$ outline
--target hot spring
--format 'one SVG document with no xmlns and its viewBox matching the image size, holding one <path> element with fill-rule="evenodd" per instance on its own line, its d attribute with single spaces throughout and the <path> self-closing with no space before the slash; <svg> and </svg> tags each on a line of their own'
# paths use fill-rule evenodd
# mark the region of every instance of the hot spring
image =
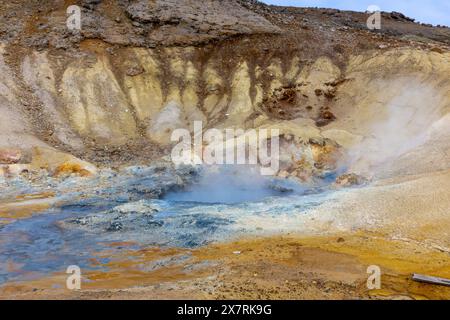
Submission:
<svg viewBox="0 0 450 320">
<path fill-rule="evenodd" d="M 314 187 L 302 185 L 292 180 L 261 176 L 257 168 L 245 166 L 227 166 L 198 169 L 185 167 L 176 169 L 163 165 L 156 165 L 147 167 L 130 167 L 119 173 L 104 170 L 97 177 L 84 181 L 82 188 L 74 177 L 61 181 L 46 180 L 40 185 L 29 186 L 18 178 L 9 182 L 11 192 L 28 193 L 42 193 L 49 185 L 57 192 L 55 206 L 29 218 L 3 224 L 0 228 L 0 261 L 6 261 L 0 265 L 0 283 L 15 280 L 27 280 L 63 269 L 70 265 L 77 265 L 85 269 L 100 268 L 91 265 L 90 260 L 98 252 L 111 247 L 107 244 L 122 242 L 132 243 L 134 248 L 153 246 L 158 247 L 177 247 L 190 248 L 230 239 L 245 234 L 258 234 L 291 228 L 294 220 L 306 210 L 325 201 L 329 195 L 326 184 Z M 267 228 L 255 225 L 255 220 L 263 221 Z M 10 265 L 21 265 L 17 270 L 11 270 Z M 108 262 L 106 257 L 102 262 Z"/>
</svg>

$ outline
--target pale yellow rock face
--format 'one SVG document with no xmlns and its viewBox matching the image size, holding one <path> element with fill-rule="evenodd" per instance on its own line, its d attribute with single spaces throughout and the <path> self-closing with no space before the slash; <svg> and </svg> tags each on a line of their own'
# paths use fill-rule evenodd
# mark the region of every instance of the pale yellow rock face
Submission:
<svg viewBox="0 0 450 320">
<path fill-rule="evenodd" d="M 197 94 L 197 83 L 199 79 L 199 74 L 197 69 L 193 66 L 192 62 L 186 62 L 185 67 L 184 88 L 180 92 L 181 98 L 180 102 L 185 112 L 185 118 L 184 120 L 188 126 L 191 126 L 194 121 L 205 121 L 206 117 L 198 107 L 199 102 L 199 98 Z"/>
<path fill-rule="evenodd" d="M 185 53 L 178 49 L 164 49 L 168 57 L 169 71 L 175 81 L 169 83 L 166 96 L 155 99 L 162 102 L 162 108 L 150 114 L 147 130 L 147 137 L 154 142 L 164 145 L 171 143 L 170 137 L 173 130 L 180 129 L 188 129 L 192 128 L 194 121 L 199 121 L 206 122 L 206 116 L 199 107 L 199 98 L 197 92 L 197 88 L 200 77 L 199 72 L 194 66 L 192 62 L 183 59 L 183 54 L 189 55 L 193 49 L 187 48 Z"/>
<path fill-rule="evenodd" d="M 324 84 L 332 81 L 338 78 L 342 74 L 339 68 L 333 64 L 331 60 L 325 57 L 320 57 L 310 66 L 304 68 L 300 73 L 299 79 L 305 79 L 309 82 L 319 83 Z"/>
<path fill-rule="evenodd" d="M 265 71 L 269 73 L 269 76 L 273 79 L 271 82 L 270 90 L 272 91 L 281 86 L 282 86 L 283 78 L 284 77 L 281 64 L 283 64 L 282 63 L 280 59 L 275 59 L 269 66 Z M 263 70 L 259 70 L 260 73 Z"/>
<path fill-rule="evenodd" d="M 98 56 L 97 61 L 87 67 L 80 65 L 80 63 L 74 63 L 66 69 L 63 76 L 61 85 L 66 111 L 73 126 L 81 136 L 92 138 L 97 140 L 101 143 L 112 143 L 121 144 L 136 136 L 136 124 L 132 114 L 132 110 L 125 95 L 115 77 L 110 64 L 106 57 L 102 56 Z"/>
<path fill-rule="evenodd" d="M 295 56 L 291 61 L 289 69 L 284 76 L 286 77 L 284 78 L 290 82 L 295 82 L 295 81 L 298 77 L 302 69 L 301 70 L 300 64 L 301 62 L 299 57 Z"/>
<path fill-rule="evenodd" d="M 18 82 L 23 81 L 42 104 L 45 117 L 54 125 L 56 139 L 74 148 L 84 148 L 84 141 L 94 139 L 97 144 L 120 145 L 140 138 L 165 146 L 171 144 L 170 134 L 176 129 L 193 130 L 193 121 L 202 121 L 204 127 L 245 129 L 254 128 L 275 128 L 302 141 L 312 138 L 325 138 L 333 140 L 347 150 L 348 156 L 344 161 L 349 170 L 381 176 L 408 171 L 394 166 L 390 160 L 400 157 L 417 170 L 413 157 L 425 160 L 427 153 L 440 158 L 439 168 L 446 168 L 445 161 L 450 153 L 450 134 L 444 130 L 450 108 L 450 53 L 440 53 L 410 48 L 368 52 L 363 55 L 350 57 L 346 68 L 340 69 L 326 56 L 307 63 L 295 56 L 288 61 L 273 58 L 264 69 L 237 58 L 229 74 L 218 68 L 218 57 L 212 56 L 200 67 L 196 47 L 156 49 L 126 48 L 115 57 L 100 50 L 95 54 L 83 56 L 65 66 L 44 52 L 29 54 L 22 62 L 21 79 L 16 79 L 0 55 L 0 107 L 4 116 L 0 119 L 0 142 L 5 146 L 16 146 L 22 138 L 28 146 L 46 144 L 36 138 L 20 103 Z M 311 111 L 308 118 L 289 120 L 274 119 L 261 108 L 263 99 L 285 85 L 296 86 L 304 98 L 304 103 Z M 319 129 L 314 122 L 314 113 L 327 106 L 338 119 Z M 431 140 L 434 150 L 427 146 Z M 391 162 L 390 168 L 386 167 L 385 162 Z M 133 74 L 133 68 L 141 71 Z M 326 97 L 329 92 L 334 98 Z"/>
<path fill-rule="evenodd" d="M 22 66 L 22 72 L 23 78 L 27 85 L 31 87 L 43 105 L 43 111 L 48 119 L 51 119 L 51 123 L 54 127 L 56 136 L 60 141 L 77 149 L 82 148 L 82 143 L 80 139 L 73 131 L 67 120 L 64 110 L 58 100 L 58 92 L 57 92 L 55 76 L 50 62 L 45 52 L 41 53 L 36 52 L 29 56 L 25 57 Z"/>
<path fill-rule="evenodd" d="M 0 43 L 0 130 L 0 146 L 5 147 L 14 147 L 29 148 L 38 145 L 42 146 L 47 145 L 34 135 L 33 128 L 26 117 L 26 113 L 22 109 L 21 101 L 19 97 L 20 89 L 17 85 L 18 80 L 4 60 L 3 54 L 4 50 L 4 46 Z"/>
<path fill-rule="evenodd" d="M 134 106 L 137 118 L 143 122 L 147 121 L 154 115 L 161 110 L 164 98 L 162 92 L 160 78 L 160 67 L 157 62 L 152 56 L 149 50 L 140 48 L 128 49 L 127 54 L 134 55 L 140 66 L 144 69 L 144 73 L 134 76 L 129 76 L 125 74 L 123 79 L 125 90 L 130 100 L 131 105 Z"/>
<path fill-rule="evenodd" d="M 247 62 L 243 62 L 237 66 L 236 70 L 234 73 L 231 83 L 231 99 L 228 107 L 227 116 L 228 119 L 225 122 L 225 126 L 236 126 L 243 125 L 243 121 L 251 114 L 253 107 L 252 102 L 250 96 L 250 88 L 251 84 Z"/>
<path fill-rule="evenodd" d="M 210 64 L 208 64 L 205 69 L 203 76 L 203 80 L 206 84 L 207 95 L 204 101 L 203 107 L 209 118 L 213 119 L 220 115 L 220 112 L 227 107 L 227 102 L 228 96 L 225 94 L 223 94 L 224 88 L 224 79 L 222 79 L 217 70 Z"/>
</svg>

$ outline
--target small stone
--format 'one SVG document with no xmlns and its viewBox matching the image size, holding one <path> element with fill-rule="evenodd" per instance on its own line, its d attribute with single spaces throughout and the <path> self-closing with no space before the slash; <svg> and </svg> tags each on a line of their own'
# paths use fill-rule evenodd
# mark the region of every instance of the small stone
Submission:
<svg viewBox="0 0 450 320">
<path fill-rule="evenodd" d="M 165 224 L 164 223 L 163 221 L 150 221 L 146 224 L 148 224 L 148 226 L 153 227 L 161 227 Z"/>
<path fill-rule="evenodd" d="M 112 47 L 108 47 L 106 50 L 108 54 L 113 55 L 115 54 L 114 49 Z"/>
<path fill-rule="evenodd" d="M 324 111 L 322 114 L 322 118 L 325 119 L 330 120 L 334 120 L 336 118 L 334 114 L 332 112 L 328 111 Z"/>
<path fill-rule="evenodd" d="M 127 75 L 130 76 L 136 76 L 141 74 L 145 72 L 144 68 L 141 66 L 132 66 L 134 67 L 130 67 L 126 72 Z"/>
<path fill-rule="evenodd" d="M 336 117 L 331 111 L 325 110 L 323 112 L 322 110 L 317 120 L 316 121 L 316 126 L 318 127 L 322 127 L 327 125 L 336 119 Z"/>
</svg>

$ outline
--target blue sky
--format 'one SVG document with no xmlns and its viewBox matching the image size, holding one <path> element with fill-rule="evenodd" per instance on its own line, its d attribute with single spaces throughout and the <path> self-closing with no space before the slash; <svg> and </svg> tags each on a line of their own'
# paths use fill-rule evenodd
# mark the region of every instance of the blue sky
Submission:
<svg viewBox="0 0 450 320">
<path fill-rule="evenodd" d="M 381 8 L 382 11 L 396 11 L 401 12 L 410 17 L 415 19 L 420 22 L 445 25 L 450 26 L 450 0 L 362 0 L 280 0 L 259 0 L 269 4 L 288 6 L 311 7 L 318 7 L 342 9 L 358 11 L 366 11 L 369 5 L 376 5 Z"/>
</svg>

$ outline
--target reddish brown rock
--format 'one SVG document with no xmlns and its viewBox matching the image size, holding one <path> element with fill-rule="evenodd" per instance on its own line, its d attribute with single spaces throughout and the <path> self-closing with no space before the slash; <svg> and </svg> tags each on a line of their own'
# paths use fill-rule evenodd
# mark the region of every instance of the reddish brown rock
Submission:
<svg viewBox="0 0 450 320">
<path fill-rule="evenodd" d="M 335 184 L 342 187 L 348 187 L 357 185 L 361 185 L 367 183 L 367 179 L 359 175 L 352 173 L 348 173 L 350 174 L 345 174 L 340 176 L 336 179 Z"/>
<path fill-rule="evenodd" d="M 316 120 L 316 126 L 321 127 L 325 126 L 332 122 L 336 119 L 336 117 L 331 111 L 327 110 L 322 110 L 320 113 L 319 117 Z"/>
<path fill-rule="evenodd" d="M 441 48 L 437 47 L 432 47 L 434 48 L 430 49 L 430 51 L 442 54 L 446 53 L 445 52 L 445 50 Z"/>
<path fill-rule="evenodd" d="M 19 162 L 22 158 L 22 152 L 20 149 L 10 148 L 3 148 L 5 149 L 0 149 L 0 163 L 5 164 L 14 164 Z"/>
</svg>

